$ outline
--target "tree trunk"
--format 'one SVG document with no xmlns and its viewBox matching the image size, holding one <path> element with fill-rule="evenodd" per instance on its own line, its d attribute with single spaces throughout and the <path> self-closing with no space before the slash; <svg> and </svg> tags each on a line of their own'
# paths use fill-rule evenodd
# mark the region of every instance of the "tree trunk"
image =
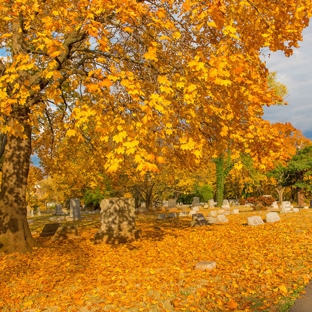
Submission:
<svg viewBox="0 0 312 312">
<path fill-rule="evenodd" d="M 223 165 L 224 167 L 224 162 L 222 157 L 220 157 L 215 160 L 216 170 L 216 198 L 217 206 L 220 207 L 221 207 L 223 203 L 224 189 L 224 170 Z"/>
<path fill-rule="evenodd" d="M 283 201 L 283 195 L 285 188 L 285 187 L 278 185 L 276 188 L 277 194 L 278 192 L 279 200 L 280 205 Z"/>
<path fill-rule="evenodd" d="M 36 243 L 31 234 L 27 220 L 26 186 L 30 163 L 31 145 L 31 126 L 24 124 L 24 132 L 25 138 L 17 137 L 8 134 L 4 155 L 4 160 L 2 170 L 2 179 L 0 201 L 0 251 L 8 253 L 15 252 L 25 253 L 32 250 Z"/>
<path fill-rule="evenodd" d="M 152 210 L 153 206 L 153 186 L 147 186 L 146 192 L 146 196 L 145 200 L 146 208 L 148 211 Z"/>
<path fill-rule="evenodd" d="M 303 190 L 302 189 L 298 189 L 297 193 L 298 201 L 298 207 L 302 207 L 301 208 L 305 206 L 305 201 L 304 203 L 305 197 L 305 195 Z"/>
</svg>

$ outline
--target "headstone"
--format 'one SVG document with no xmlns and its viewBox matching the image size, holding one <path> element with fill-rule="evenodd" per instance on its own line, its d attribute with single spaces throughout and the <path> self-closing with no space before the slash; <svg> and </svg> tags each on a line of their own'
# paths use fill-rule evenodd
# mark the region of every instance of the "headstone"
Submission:
<svg viewBox="0 0 312 312">
<path fill-rule="evenodd" d="M 187 212 L 183 211 L 179 213 L 179 217 L 186 217 L 187 216 Z"/>
<path fill-rule="evenodd" d="M 34 210 L 32 208 L 30 211 L 29 217 L 33 217 L 34 215 Z"/>
<path fill-rule="evenodd" d="M 173 212 L 172 212 L 168 214 L 167 217 L 168 218 L 176 218 L 177 216 L 177 214 Z"/>
<path fill-rule="evenodd" d="M 77 226 L 73 225 L 69 226 L 64 226 L 58 227 L 58 228 L 53 237 L 53 240 L 61 240 L 68 239 L 79 238 L 78 234 L 78 230 Z"/>
<path fill-rule="evenodd" d="M 80 204 L 80 200 L 77 198 L 71 198 L 70 201 L 70 213 L 69 217 L 73 218 L 74 221 L 79 220 L 81 219 Z"/>
<path fill-rule="evenodd" d="M 95 234 L 95 243 L 99 243 L 103 242 L 111 244 L 125 243 L 126 242 L 134 239 L 139 238 L 140 231 L 135 229 L 135 202 L 134 198 L 111 198 L 102 200 L 100 205 L 101 207 L 101 227 L 99 231 Z"/>
<path fill-rule="evenodd" d="M 209 217 L 216 217 L 218 215 L 217 211 L 210 211 L 209 213 Z"/>
<path fill-rule="evenodd" d="M 197 270 L 203 270 L 201 271 L 210 270 L 214 270 L 212 269 L 216 268 L 216 262 L 212 261 L 203 261 L 196 263 L 195 268 Z"/>
<path fill-rule="evenodd" d="M 209 199 L 211 200 L 208 200 L 208 204 L 209 208 L 214 208 L 216 204 L 213 199 Z"/>
<path fill-rule="evenodd" d="M 204 209 L 208 209 L 209 207 L 209 205 L 208 204 L 204 204 L 203 207 Z"/>
<path fill-rule="evenodd" d="M 55 207 L 55 213 L 53 214 L 58 215 L 62 215 L 63 213 L 62 209 L 62 205 L 60 204 L 56 204 Z"/>
<path fill-rule="evenodd" d="M 164 214 L 160 214 L 157 216 L 157 220 L 162 220 L 166 219 L 166 215 Z"/>
<path fill-rule="evenodd" d="M 194 197 L 193 199 L 192 206 L 198 206 L 200 202 L 200 198 L 198 197 Z"/>
<path fill-rule="evenodd" d="M 225 215 L 217 215 L 217 218 L 218 222 L 225 223 L 227 223 L 229 221 L 226 217 Z"/>
<path fill-rule="evenodd" d="M 45 224 L 43 229 L 40 235 L 41 236 L 53 236 L 56 232 L 60 225 L 59 223 L 52 223 L 50 224 Z"/>
<path fill-rule="evenodd" d="M 246 218 L 248 219 L 248 225 L 255 226 L 259 225 L 264 224 L 264 223 L 261 217 L 259 216 L 254 216 Z"/>
<path fill-rule="evenodd" d="M 223 200 L 222 207 L 224 209 L 228 209 L 226 210 L 230 209 L 230 205 L 228 200 L 224 199 L 226 200 Z"/>
<path fill-rule="evenodd" d="M 192 208 L 193 211 L 198 212 L 199 211 L 199 207 L 195 206 Z"/>
<path fill-rule="evenodd" d="M 191 210 L 188 215 L 191 216 L 194 214 L 196 214 L 196 211 L 192 210 Z"/>
<path fill-rule="evenodd" d="M 208 223 L 203 214 L 193 214 L 192 217 L 192 221 L 191 225 L 194 226 L 200 226 L 207 225 Z"/>
<path fill-rule="evenodd" d="M 40 207 L 37 207 L 37 215 L 40 216 L 41 216 L 41 214 Z"/>
<path fill-rule="evenodd" d="M 271 206 L 273 210 L 274 209 L 278 209 L 279 207 L 277 203 L 277 201 L 274 201 Z"/>
<path fill-rule="evenodd" d="M 223 209 L 219 209 L 217 212 L 218 215 L 221 215 L 225 213 L 225 210 Z"/>
<path fill-rule="evenodd" d="M 168 208 L 168 201 L 163 201 L 163 206 L 166 208 Z"/>
<path fill-rule="evenodd" d="M 168 208 L 175 208 L 176 206 L 176 199 L 169 199 L 168 202 Z"/>
<path fill-rule="evenodd" d="M 283 213 L 287 213 L 292 212 L 292 208 L 293 208 L 290 202 L 288 201 L 283 201 L 281 205 L 281 212 Z"/>
<path fill-rule="evenodd" d="M 29 206 L 27 206 L 27 217 L 31 217 L 30 216 L 31 207 Z"/>
<path fill-rule="evenodd" d="M 266 222 L 271 223 L 277 222 L 281 220 L 280 219 L 279 215 L 275 212 L 270 212 L 266 214 Z"/>
<path fill-rule="evenodd" d="M 208 224 L 213 224 L 218 223 L 218 219 L 213 217 L 208 217 L 207 220 Z"/>
<path fill-rule="evenodd" d="M 232 214 L 239 214 L 239 209 L 233 209 L 232 212 Z"/>
<path fill-rule="evenodd" d="M 292 211 L 295 212 L 299 212 L 299 208 L 293 208 Z"/>
</svg>

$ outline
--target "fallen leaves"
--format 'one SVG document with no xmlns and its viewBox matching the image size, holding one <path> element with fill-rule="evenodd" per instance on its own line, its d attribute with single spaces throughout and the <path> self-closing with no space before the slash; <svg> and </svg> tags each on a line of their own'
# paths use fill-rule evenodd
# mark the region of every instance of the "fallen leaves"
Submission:
<svg viewBox="0 0 312 312">
<path fill-rule="evenodd" d="M 61 242 L 45 241 L 45 248 L 38 248 L 32 254 L 20 255 L 0 255 L 0 285 L 1 289 L 0 310 L 5 311 L 41 311 L 48 309 L 59 311 L 79 311 L 85 309 L 92 311 L 257 311 L 265 310 L 277 311 L 282 301 L 292 297 L 311 279 L 312 263 L 311 259 L 312 251 L 311 236 L 312 214 L 309 210 L 294 214 L 281 215 L 281 222 L 254 227 L 243 225 L 252 212 L 229 216 L 229 224 L 191 228 L 189 219 L 156 220 L 156 216 L 138 216 L 137 227 L 142 229 L 142 239 L 126 245 L 114 246 L 104 245 L 94 245 L 91 240 L 95 228 L 100 227 L 97 218 L 87 224 L 80 223 L 81 239 Z M 193 268 L 198 261 L 215 261 L 218 267 L 211 271 L 198 271 Z"/>
</svg>

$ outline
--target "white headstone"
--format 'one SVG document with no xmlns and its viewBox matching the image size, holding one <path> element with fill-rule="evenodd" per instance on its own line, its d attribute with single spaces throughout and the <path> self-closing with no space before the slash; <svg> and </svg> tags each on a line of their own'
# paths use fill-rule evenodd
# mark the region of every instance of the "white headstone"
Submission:
<svg viewBox="0 0 312 312">
<path fill-rule="evenodd" d="M 275 212 L 270 212 L 266 214 L 266 222 L 271 223 L 280 221 L 280 219 L 279 215 Z"/>
<path fill-rule="evenodd" d="M 279 207 L 277 203 L 277 201 L 274 201 L 271 206 L 273 209 L 278 209 Z"/>
<path fill-rule="evenodd" d="M 221 215 L 225 213 L 225 210 L 223 209 L 221 209 L 217 211 L 217 214 Z"/>
<path fill-rule="evenodd" d="M 281 212 L 283 213 L 287 213 L 292 212 L 292 208 L 293 208 L 290 202 L 288 201 L 283 201 L 281 205 Z"/>
<path fill-rule="evenodd" d="M 210 208 L 214 208 L 216 204 L 213 199 L 212 199 L 208 200 L 209 209 Z"/>
<path fill-rule="evenodd" d="M 209 214 L 210 217 L 216 217 L 218 213 L 216 212 L 218 211 L 210 211 Z"/>
<path fill-rule="evenodd" d="M 215 268 L 216 268 L 216 262 L 210 261 L 203 261 L 196 263 L 195 268 L 197 270 L 203 270 L 201 271 L 207 270 L 211 270 Z"/>
<path fill-rule="evenodd" d="M 239 214 L 239 209 L 233 209 L 232 212 L 232 214 Z"/>
<path fill-rule="evenodd" d="M 248 217 L 248 225 L 255 226 L 259 225 L 264 224 L 264 223 L 261 217 L 259 216 L 251 216 L 253 217 Z"/>
<path fill-rule="evenodd" d="M 218 215 L 217 218 L 218 221 L 222 223 L 227 223 L 229 221 L 226 217 L 225 215 Z"/>
<path fill-rule="evenodd" d="M 218 219 L 213 217 L 207 217 L 208 224 L 214 224 L 218 222 Z"/>
<path fill-rule="evenodd" d="M 292 211 L 295 212 L 299 212 L 299 208 L 293 208 Z"/>
<path fill-rule="evenodd" d="M 230 206 L 229 201 L 225 199 L 226 200 L 223 200 L 222 208 L 225 209 L 230 209 Z"/>
<path fill-rule="evenodd" d="M 192 210 L 191 210 L 188 215 L 191 216 L 194 214 L 196 214 L 196 211 Z"/>
<path fill-rule="evenodd" d="M 198 212 L 199 211 L 199 207 L 196 206 L 192 208 L 193 211 Z"/>
</svg>

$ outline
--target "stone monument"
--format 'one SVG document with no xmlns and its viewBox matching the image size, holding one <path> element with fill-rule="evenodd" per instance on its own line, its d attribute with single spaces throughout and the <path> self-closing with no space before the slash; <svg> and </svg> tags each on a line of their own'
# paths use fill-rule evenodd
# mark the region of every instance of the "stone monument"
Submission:
<svg viewBox="0 0 312 312">
<path fill-rule="evenodd" d="M 99 231 L 95 234 L 95 243 L 99 243 L 103 242 L 111 244 L 125 243 L 125 242 L 139 238 L 140 231 L 135 229 L 135 206 L 133 198 L 111 198 L 102 200 L 100 205 L 101 209 L 101 227 Z"/>
</svg>

